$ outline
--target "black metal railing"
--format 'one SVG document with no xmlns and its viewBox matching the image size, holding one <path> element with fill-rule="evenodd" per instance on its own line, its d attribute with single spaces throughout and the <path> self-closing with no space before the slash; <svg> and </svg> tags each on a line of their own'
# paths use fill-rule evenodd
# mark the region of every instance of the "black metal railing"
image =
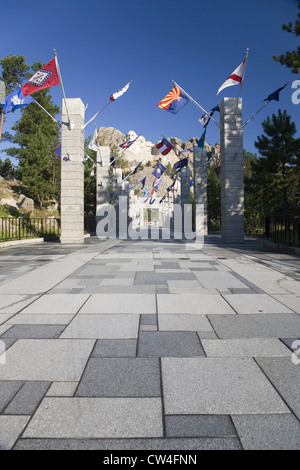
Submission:
<svg viewBox="0 0 300 470">
<path fill-rule="evenodd" d="M 5 241 L 44 237 L 54 237 L 60 235 L 60 219 L 56 218 L 39 218 L 21 217 L 17 218 L 9 217 L 0 217 L 0 241 Z"/>
<path fill-rule="evenodd" d="M 300 235 L 299 224 L 300 220 L 299 216 L 271 216 L 265 218 L 265 236 L 269 239 L 275 243 L 288 245 L 295 246 L 300 246 Z"/>
</svg>

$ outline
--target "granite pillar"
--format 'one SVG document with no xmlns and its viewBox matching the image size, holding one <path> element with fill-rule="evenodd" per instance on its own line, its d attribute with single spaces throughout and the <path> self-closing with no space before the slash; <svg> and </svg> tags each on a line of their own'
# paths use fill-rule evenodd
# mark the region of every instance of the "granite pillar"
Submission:
<svg viewBox="0 0 300 470">
<path fill-rule="evenodd" d="M 194 147 L 193 154 L 194 182 L 194 189 L 193 212 L 194 232 L 195 230 L 196 237 L 200 236 L 207 235 L 207 176 L 206 153 L 206 148 Z M 198 210 L 201 204 L 202 210 Z"/>
</svg>

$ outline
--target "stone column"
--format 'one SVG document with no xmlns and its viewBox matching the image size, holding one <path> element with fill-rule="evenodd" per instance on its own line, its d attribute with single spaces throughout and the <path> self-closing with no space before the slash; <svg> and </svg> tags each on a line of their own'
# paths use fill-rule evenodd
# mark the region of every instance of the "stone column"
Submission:
<svg viewBox="0 0 300 470">
<path fill-rule="evenodd" d="M 183 236 L 190 234 L 192 227 L 190 221 L 192 215 L 190 209 L 190 168 L 182 168 L 180 172 L 181 176 L 181 198 L 182 220 L 182 228 Z"/>
<path fill-rule="evenodd" d="M 206 154 L 206 148 L 194 147 L 193 156 L 194 178 L 194 198 L 193 203 L 194 225 L 194 229 L 196 236 L 201 235 L 207 235 L 207 177 Z M 203 210 L 201 211 L 197 210 L 197 205 L 203 205 Z"/>
<path fill-rule="evenodd" d="M 243 165 L 243 139 L 242 116 L 242 99 L 225 97 L 220 105 L 221 141 L 221 236 L 223 242 L 236 243 L 244 243 L 244 188 Z"/>
<path fill-rule="evenodd" d="M 84 123 L 84 105 L 80 98 L 66 99 L 71 122 L 75 123 L 71 130 L 67 124 L 62 124 L 61 133 L 62 148 L 61 153 L 61 232 L 60 242 L 65 244 L 70 243 L 84 243 L 84 168 L 83 164 L 84 150 L 84 133 L 81 129 Z M 68 123 L 68 119 L 64 99 L 62 105 L 62 123 Z"/>
<path fill-rule="evenodd" d="M 96 207 L 98 211 L 99 206 L 105 204 L 110 204 L 110 178 L 109 174 L 110 170 L 110 148 L 107 146 L 101 146 L 99 151 L 97 151 L 97 169 L 96 182 L 97 186 L 96 195 Z"/>
</svg>

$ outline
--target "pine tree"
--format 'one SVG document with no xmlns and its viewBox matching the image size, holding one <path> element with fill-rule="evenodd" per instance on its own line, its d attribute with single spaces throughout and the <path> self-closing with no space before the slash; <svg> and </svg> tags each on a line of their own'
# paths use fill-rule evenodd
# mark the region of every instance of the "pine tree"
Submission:
<svg viewBox="0 0 300 470">
<path fill-rule="evenodd" d="M 273 59 L 281 64 L 286 66 L 286 67 L 290 68 L 292 73 L 297 74 L 300 68 L 300 46 L 298 46 L 296 50 L 292 51 L 287 51 L 283 54 L 279 55 L 280 56 L 273 55 Z M 300 11 L 297 15 L 297 19 L 293 25 L 291 21 L 288 25 L 282 24 L 282 30 L 291 33 L 296 35 L 294 36 L 300 36 Z M 298 9 L 300 10 L 300 1 L 298 4 Z"/>
<path fill-rule="evenodd" d="M 295 125 L 285 111 L 278 110 L 278 115 L 273 114 L 271 118 L 269 117 L 262 123 L 263 129 L 265 134 L 258 137 L 255 146 L 259 151 L 261 156 L 257 161 L 252 163 L 253 173 L 258 189 L 257 195 L 262 201 L 265 207 L 266 215 L 287 215 L 292 214 L 296 210 L 299 199 L 299 174 L 296 168 L 299 166 L 300 152 L 300 139 L 295 139 L 296 129 Z"/>
</svg>

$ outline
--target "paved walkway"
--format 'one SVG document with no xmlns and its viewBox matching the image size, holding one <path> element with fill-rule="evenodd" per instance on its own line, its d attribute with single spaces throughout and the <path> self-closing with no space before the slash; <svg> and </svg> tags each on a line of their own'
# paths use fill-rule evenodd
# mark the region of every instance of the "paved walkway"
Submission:
<svg viewBox="0 0 300 470">
<path fill-rule="evenodd" d="M 0 449 L 12 449 L 196 450 L 201 449 L 300 449 L 300 366 L 297 353 L 300 348 L 300 257 L 266 251 L 255 241 L 247 240 L 243 247 L 221 245 L 217 237 L 208 237 L 203 249 L 173 241 L 132 241 L 87 239 L 84 245 L 65 246 L 55 243 L 0 249 L 0 346 L 5 351 L 0 358 Z"/>
</svg>

